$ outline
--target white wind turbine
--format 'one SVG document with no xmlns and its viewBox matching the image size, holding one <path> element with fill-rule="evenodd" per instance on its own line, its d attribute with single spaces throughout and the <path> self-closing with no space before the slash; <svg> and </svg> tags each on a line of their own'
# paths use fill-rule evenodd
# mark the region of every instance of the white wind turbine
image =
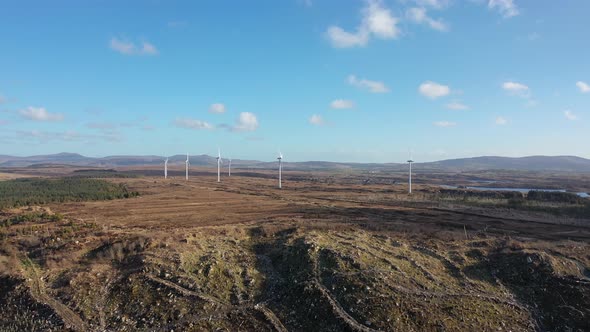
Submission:
<svg viewBox="0 0 590 332">
<path fill-rule="evenodd" d="M 186 169 L 186 173 L 185 177 L 188 182 L 188 175 L 190 162 L 189 159 L 189 155 L 187 152 L 187 158 L 185 162 Z"/>
<path fill-rule="evenodd" d="M 231 166 L 232 160 L 230 156 L 229 160 L 228 171 L 228 177 L 231 177 Z"/>
<path fill-rule="evenodd" d="M 283 188 L 282 187 L 282 162 L 283 156 L 279 149 L 279 155 L 277 159 L 278 159 L 279 167 L 279 189 Z"/>
<path fill-rule="evenodd" d="M 408 161 L 407 161 L 409 164 L 409 194 L 413 193 L 412 192 L 412 163 L 414 163 L 414 162 L 411 157 L 411 153 L 410 152 L 410 157 Z"/>
<path fill-rule="evenodd" d="M 165 159 L 164 167 L 165 165 L 164 174 L 166 180 L 168 176 L 168 158 Z"/>
<path fill-rule="evenodd" d="M 220 169 L 222 160 L 221 157 L 220 150 L 218 147 L 218 155 L 216 159 L 217 159 L 217 182 L 220 182 Z"/>
</svg>

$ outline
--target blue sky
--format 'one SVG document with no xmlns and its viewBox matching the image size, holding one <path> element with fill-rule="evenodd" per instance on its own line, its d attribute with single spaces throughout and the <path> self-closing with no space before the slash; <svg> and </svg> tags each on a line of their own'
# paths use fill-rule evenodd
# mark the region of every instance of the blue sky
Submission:
<svg viewBox="0 0 590 332">
<path fill-rule="evenodd" d="M 273 160 L 280 148 L 288 161 L 315 160 L 385 162 L 405 161 L 411 149 L 414 160 L 423 161 L 483 155 L 579 155 L 590 159 L 590 45 L 588 41 L 590 2 L 585 0 L 556 1 L 526 0 L 393 0 L 127 1 L 0 1 L 0 154 L 23 155 L 75 152 L 90 156 L 129 154 L 215 154 L 219 145 L 223 155 L 234 158 Z"/>
</svg>

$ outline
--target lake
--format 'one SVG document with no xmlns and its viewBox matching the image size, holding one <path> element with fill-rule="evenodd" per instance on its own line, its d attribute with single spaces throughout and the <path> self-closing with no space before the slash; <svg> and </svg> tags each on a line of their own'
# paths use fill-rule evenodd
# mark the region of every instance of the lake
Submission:
<svg viewBox="0 0 590 332">
<path fill-rule="evenodd" d="M 514 191 L 523 193 L 527 193 L 532 190 L 538 191 L 553 192 L 567 192 L 563 189 L 540 189 L 534 188 L 536 189 L 528 188 L 503 188 L 501 187 L 497 188 L 491 187 L 471 186 L 467 186 L 466 189 L 478 190 L 485 191 Z M 590 197 L 589 193 L 581 192 L 576 194 L 581 197 L 586 198 Z M 450 189 L 458 189 L 458 186 L 442 185 L 442 187 Z"/>
</svg>

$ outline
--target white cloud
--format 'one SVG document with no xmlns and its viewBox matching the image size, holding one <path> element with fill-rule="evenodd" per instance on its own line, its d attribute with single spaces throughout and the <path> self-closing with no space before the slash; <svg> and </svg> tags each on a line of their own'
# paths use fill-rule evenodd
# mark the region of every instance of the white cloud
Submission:
<svg viewBox="0 0 590 332">
<path fill-rule="evenodd" d="M 462 103 L 457 101 L 454 101 L 449 103 L 445 106 L 449 109 L 454 110 L 469 110 L 470 108 L 470 107 Z"/>
<path fill-rule="evenodd" d="M 400 31 L 397 26 L 399 19 L 393 16 L 390 10 L 384 7 L 381 0 L 367 0 L 367 6 L 362 9 L 362 20 L 355 32 L 349 32 L 335 25 L 329 27 L 325 33 L 333 46 L 339 48 L 362 47 L 366 46 L 372 36 L 383 39 L 392 39 L 396 38 L 400 35 Z"/>
<path fill-rule="evenodd" d="M 257 118 L 253 113 L 247 112 L 241 112 L 239 116 L 238 120 L 235 126 L 231 127 L 233 131 L 255 131 L 258 127 L 259 126 Z"/>
<path fill-rule="evenodd" d="M 59 113 L 52 113 L 48 112 L 45 108 L 28 107 L 28 108 L 19 111 L 20 115 L 30 120 L 37 121 L 59 121 L 63 120 L 63 115 Z"/>
<path fill-rule="evenodd" d="M 416 8 L 411 8 L 407 10 L 406 15 L 409 20 L 417 24 L 426 24 L 435 30 L 442 31 L 448 31 L 448 26 L 441 20 L 436 20 L 428 16 L 425 8 L 421 8 L 415 7 Z"/>
<path fill-rule="evenodd" d="M 572 121 L 577 120 L 577 116 L 570 110 L 566 110 L 562 112 L 567 119 Z"/>
<path fill-rule="evenodd" d="M 215 103 L 210 105 L 209 111 L 210 113 L 214 113 L 221 114 L 226 112 L 226 108 L 224 104 L 220 103 Z"/>
<path fill-rule="evenodd" d="M 449 0 L 414 0 L 418 5 L 427 7 L 431 7 L 437 9 L 441 9 L 448 6 L 449 4 Z"/>
<path fill-rule="evenodd" d="M 319 126 L 324 124 L 324 120 L 323 119 L 320 115 L 314 114 L 309 118 L 309 123 L 313 125 Z"/>
<path fill-rule="evenodd" d="M 207 122 L 199 120 L 187 118 L 179 118 L 175 120 L 174 124 L 178 127 L 190 129 L 203 130 L 209 130 L 214 129 L 214 126 Z"/>
<path fill-rule="evenodd" d="M 508 120 L 501 116 L 498 116 L 495 120 L 495 124 L 498 125 L 506 125 L 508 122 Z"/>
<path fill-rule="evenodd" d="M 154 55 L 158 54 L 157 48 L 152 44 L 148 42 L 142 42 L 140 46 L 139 46 L 134 43 L 129 41 L 123 40 L 113 37 L 110 42 L 110 48 L 122 54 L 129 55 Z"/>
<path fill-rule="evenodd" d="M 117 126 L 116 124 L 108 122 L 91 122 L 86 124 L 86 127 L 93 129 L 106 130 L 111 130 L 116 128 Z"/>
<path fill-rule="evenodd" d="M 441 127 L 451 127 L 456 126 L 456 124 L 455 122 L 443 121 L 439 121 L 432 123 L 436 126 Z"/>
<path fill-rule="evenodd" d="M 502 88 L 510 93 L 510 94 L 515 95 L 526 98 L 530 97 L 530 91 L 529 87 L 521 83 L 516 82 L 512 82 L 508 81 L 510 82 L 505 82 L 502 84 Z"/>
<path fill-rule="evenodd" d="M 590 93 L 590 85 L 582 81 L 578 81 L 576 84 L 577 87 L 579 88 L 580 92 L 585 93 Z"/>
<path fill-rule="evenodd" d="M 369 35 L 365 30 L 360 30 L 355 33 L 351 33 L 346 31 L 339 27 L 335 26 L 330 26 L 327 31 L 327 35 L 331 42 L 334 47 L 341 48 L 359 47 L 366 46 L 369 40 Z"/>
<path fill-rule="evenodd" d="M 330 107 L 333 109 L 349 109 L 354 107 L 354 102 L 349 100 L 340 99 L 336 99 L 330 103 Z"/>
<path fill-rule="evenodd" d="M 450 94 L 451 90 L 448 86 L 436 83 L 437 82 L 428 81 L 423 83 L 419 87 L 419 91 L 422 95 L 431 99 L 435 99 L 437 98 L 446 96 Z"/>
<path fill-rule="evenodd" d="M 143 42 L 142 45 L 142 47 L 140 51 L 140 54 L 150 55 L 154 55 L 158 53 L 158 51 L 156 47 L 152 44 L 148 42 Z"/>
<path fill-rule="evenodd" d="M 514 0 L 489 0 L 488 3 L 488 7 L 495 10 L 499 11 L 505 18 L 508 18 L 519 15 L 519 11 L 518 7 L 514 4 Z"/>
<path fill-rule="evenodd" d="M 366 89 L 373 93 L 386 93 L 390 91 L 388 87 L 382 82 L 369 80 L 365 79 L 359 79 L 354 75 L 349 75 L 348 80 L 349 84 L 362 89 Z"/>
<path fill-rule="evenodd" d="M 388 39 L 397 38 L 400 32 L 397 25 L 399 21 L 396 17 L 392 16 L 390 10 L 384 7 L 382 1 L 378 0 L 368 0 L 368 6 L 363 11 L 364 16 L 363 19 L 363 25 L 367 27 L 370 32 L 379 38 Z"/>
<path fill-rule="evenodd" d="M 70 130 L 59 132 L 54 132 L 35 130 L 29 131 L 17 131 L 16 134 L 20 141 L 24 139 L 27 140 L 33 140 L 38 141 L 41 143 L 45 143 L 49 141 L 63 141 L 72 142 L 76 141 L 81 142 L 94 142 L 101 141 L 118 142 L 123 140 L 123 137 L 118 134 L 102 134 L 98 135 L 82 134 L 76 131 Z"/>
</svg>

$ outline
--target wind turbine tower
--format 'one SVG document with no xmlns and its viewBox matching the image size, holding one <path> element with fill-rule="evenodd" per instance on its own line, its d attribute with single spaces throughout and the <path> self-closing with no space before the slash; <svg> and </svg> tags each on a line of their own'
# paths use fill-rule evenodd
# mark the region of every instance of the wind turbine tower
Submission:
<svg viewBox="0 0 590 332">
<path fill-rule="evenodd" d="M 164 173 L 165 179 L 167 179 L 168 173 L 168 158 L 165 159 L 165 163 L 164 167 L 165 165 Z"/>
<path fill-rule="evenodd" d="M 279 149 L 279 155 L 277 159 L 278 159 L 279 167 L 279 189 L 282 189 L 282 162 L 283 156 Z"/>
<path fill-rule="evenodd" d="M 186 169 L 186 173 L 185 178 L 188 182 L 189 167 L 190 163 L 189 159 L 189 155 L 187 152 L 187 158 L 185 162 Z"/>
<path fill-rule="evenodd" d="M 231 164 L 232 160 L 233 159 L 229 158 L 228 174 L 229 177 L 231 177 Z"/>
<path fill-rule="evenodd" d="M 409 194 L 413 193 L 412 192 L 412 163 L 414 162 L 411 158 L 407 161 L 409 164 Z"/>
<path fill-rule="evenodd" d="M 221 157 L 220 153 L 220 149 L 218 149 L 218 155 L 216 159 L 217 159 L 217 173 L 218 177 L 217 178 L 217 182 L 220 182 L 220 169 L 222 160 Z"/>
</svg>

